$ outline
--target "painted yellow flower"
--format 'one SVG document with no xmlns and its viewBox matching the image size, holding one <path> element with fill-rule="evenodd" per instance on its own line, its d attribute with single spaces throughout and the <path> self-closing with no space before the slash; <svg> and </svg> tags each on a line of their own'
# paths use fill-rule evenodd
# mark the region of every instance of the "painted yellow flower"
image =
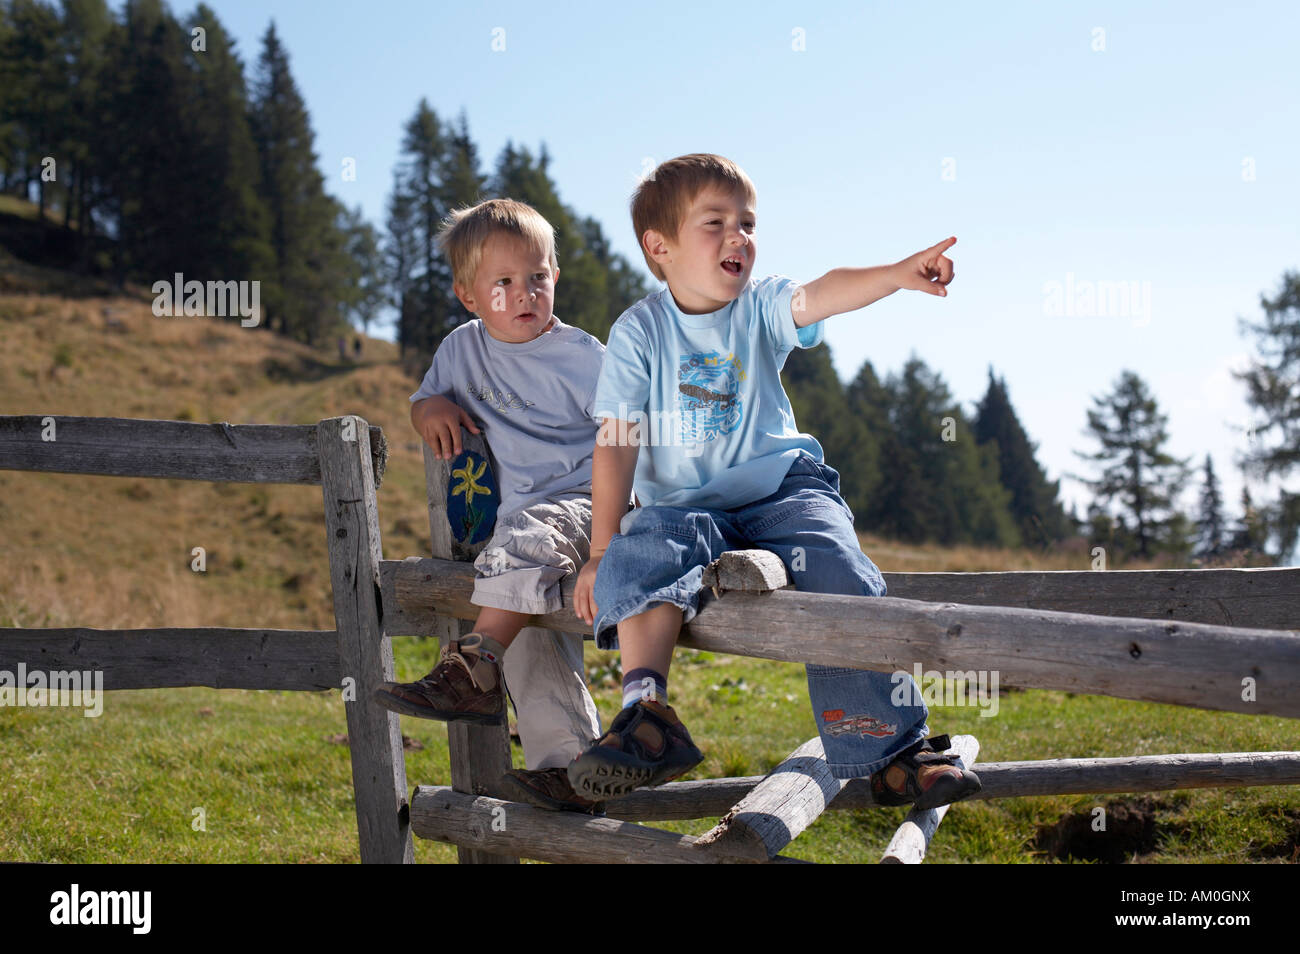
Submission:
<svg viewBox="0 0 1300 954">
<path fill-rule="evenodd" d="M 487 464 L 487 460 L 480 460 L 476 469 L 474 457 L 468 457 L 465 467 L 453 470 L 452 477 L 458 478 L 461 482 L 454 485 L 451 492 L 453 496 L 465 495 L 467 509 L 472 505 L 472 501 L 475 494 L 490 495 L 490 489 L 483 486 L 477 482 L 484 474 Z"/>
</svg>

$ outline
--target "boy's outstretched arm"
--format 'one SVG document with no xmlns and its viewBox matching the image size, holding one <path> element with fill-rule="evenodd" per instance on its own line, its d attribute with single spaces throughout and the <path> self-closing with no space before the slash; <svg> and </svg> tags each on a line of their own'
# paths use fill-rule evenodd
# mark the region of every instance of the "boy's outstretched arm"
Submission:
<svg viewBox="0 0 1300 954">
<path fill-rule="evenodd" d="M 946 286 L 953 279 L 953 262 L 942 254 L 956 242 L 956 237 L 950 237 L 933 246 L 892 265 L 861 268 L 836 268 L 797 290 L 792 306 L 795 324 L 804 327 L 831 316 L 862 308 L 901 289 L 925 291 L 942 297 L 946 296 Z"/>
<path fill-rule="evenodd" d="M 629 435 L 630 423 L 612 418 L 604 418 L 593 453 L 592 480 L 592 520 L 590 557 L 579 573 L 574 592 L 574 613 L 589 624 L 593 623 L 597 607 L 593 598 L 594 584 L 599 563 L 613 536 L 618 533 L 621 520 L 628 511 L 628 504 L 633 485 L 639 446 L 619 441 L 619 435 Z"/>
</svg>

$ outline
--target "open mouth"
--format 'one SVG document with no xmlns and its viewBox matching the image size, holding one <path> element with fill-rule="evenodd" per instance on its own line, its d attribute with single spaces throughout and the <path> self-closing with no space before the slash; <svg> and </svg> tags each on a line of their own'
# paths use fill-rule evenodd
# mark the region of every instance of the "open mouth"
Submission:
<svg viewBox="0 0 1300 954">
<path fill-rule="evenodd" d="M 536 313 L 530 312 L 526 312 L 516 316 L 516 320 L 525 320 L 525 321 L 534 319 L 537 317 Z"/>
<path fill-rule="evenodd" d="M 738 258 L 730 257 L 721 262 L 721 267 L 733 276 L 739 276 L 743 270 L 743 263 Z"/>
</svg>

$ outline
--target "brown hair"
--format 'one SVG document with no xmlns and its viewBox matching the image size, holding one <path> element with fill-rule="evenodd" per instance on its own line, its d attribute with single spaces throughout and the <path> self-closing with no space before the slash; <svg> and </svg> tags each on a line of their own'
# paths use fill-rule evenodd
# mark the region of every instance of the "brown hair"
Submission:
<svg viewBox="0 0 1300 954">
<path fill-rule="evenodd" d="M 756 192 L 751 180 L 737 164 L 727 158 L 713 154 L 692 154 L 665 161 L 656 167 L 638 186 L 632 197 L 631 210 L 637 240 L 650 270 L 661 281 L 666 279 L 661 268 L 647 254 L 642 241 L 647 230 L 656 230 L 672 241 L 676 241 L 681 222 L 692 201 L 707 187 L 713 186 L 742 195 L 751 204 L 756 203 Z"/>
<path fill-rule="evenodd" d="M 437 236 L 437 242 L 450 262 L 454 282 L 466 288 L 472 285 L 480 263 L 484 245 L 494 234 L 507 234 L 522 240 L 548 256 L 552 270 L 558 267 L 553 226 L 536 210 L 525 203 L 506 198 L 486 200 L 474 206 L 462 207 L 451 212 L 443 221 Z"/>
</svg>

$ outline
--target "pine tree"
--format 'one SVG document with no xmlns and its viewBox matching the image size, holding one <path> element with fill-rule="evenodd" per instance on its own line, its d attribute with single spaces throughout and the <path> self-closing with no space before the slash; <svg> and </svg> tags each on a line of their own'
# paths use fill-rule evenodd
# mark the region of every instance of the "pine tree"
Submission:
<svg viewBox="0 0 1300 954">
<path fill-rule="evenodd" d="M 1168 439 L 1167 421 L 1139 375 L 1125 370 L 1109 395 L 1094 398 L 1095 408 L 1088 410 L 1089 432 L 1100 444 L 1100 450 L 1090 454 L 1075 451 L 1077 456 L 1102 466 L 1100 479 L 1076 478 L 1091 488 L 1106 507 L 1117 505 L 1132 518 L 1135 526 L 1132 532 L 1136 555 L 1147 559 L 1159 550 L 1180 551 L 1183 547 L 1180 522 L 1174 519 L 1178 495 L 1187 479 L 1187 461 L 1175 459 L 1161 449 Z"/>
<path fill-rule="evenodd" d="M 1014 547 L 1021 543 L 1010 509 L 1011 494 L 999 482 L 996 457 L 992 448 L 979 448 L 964 413 L 952 398 L 941 378 L 913 355 L 899 376 L 891 375 L 886 386 L 892 397 L 891 417 L 897 440 L 886 453 L 881 531 L 910 540 L 931 540 L 946 544 L 962 543 Z"/>
<path fill-rule="evenodd" d="M 17 74 L 22 65 L 15 54 L 16 30 L 11 21 L 11 1 L 5 0 L 0 5 L 0 194 L 9 194 L 17 190 L 20 179 L 16 172 L 20 150 L 19 139 L 21 131 L 15 117 L 18 104 Z"/>
<path fill-rule="evenodd" d="M 417 317 L 414 296 L 410 293 L 414 283 L 413 272 L 418 255 L 414 225 L 414 212 L 411 198 L 398 190 L 390 194 L 387 204 L 386 232 L 383 241 L 383 258 L 388 296 L 387 303 L 398 309 L 397 330 L 396 336 L 401 356 L 404 360 L 416 334 Z"/>
<path fill-rule="evenodd" d="M 891 421 L 891 396 L 878 378 L 870 361 L 865 361 L 845 392 L 846 413 L 859 435 L 847 452 L 844 465 L 834 464 L 842 473 L 842 495 L 855 516 L 855 524 L 858 528 L 886 532 L 886 469 L 889 461 L 899 459 L 899 449 Z"/>
<path fill-rule="evenodd" d="M 404 353 L 411 348 L 424 357 L 430 356 L 444 338 L 462 319 L 459 305 L 455 300 L 450 266 L 437 247 L 437 235 L 443 221 L 456 203 L 449 202 L 442 176 L 450 164 L 447 156 L 448 144 L 443 125 L 425 99 L 421 99 L 415 113 L 406 125 L 390 214 L 390 235 L 394 208 L 400 212 L 402 225 L 409 230 L 400 240 L 405 273 L 400 280 L 404 286 L 400 303 L 399 339 Z"/>
<path fill-rule="evenodd" d="M 376 231 L 364 218 L 361 207 L 353 211 L 346 211 L 341 225 L 346 237 L 348 258 L 356 267 L 356 280 L 350 287 L 345 303 L 349 313 L 360 325 L 364 333 L 369 334 L 369 327 L 386 301 L 384 260 L 379 247 L 379 240 Z"/>
<path fill-rule="evenodd" d="M 234 49 L 234 42 L 207 4 L 199 4 L 187 27 L 203 29 L 204 50 L 188 49 L 189 67 L 193 77 L 192 98 L 187 111 L 187 132 L 192 158 L 184 214 L 194 225 L 185 268 L 200 280 L 263 280 L 271 277 L 276 268 L 270 243 L 269 214 L 258 191 L 260 180 L 259 158 L 248 121 L 249 108 L 242 65 Z"/>
<path fill-rule="evenodd" d="M 1261 477 L 1287 477 L 1300 463 L 1300 272 L 1288 271 L 1283 275 L 1278 292 L 1271 300 L 1261 294 L 1261 306 L 1266 314 L 1263 322 L 1256 324 L 1241 320 L 1240 329 L 1255 334 L 1259 357 L 1253 357 L 1249 369 L 1233 374 L 1248 385 L 1247 401 L 1264 419 L 1255 432 L 1262 437 L 1243 458 L 1243 465 L 1248 473 Z M 1257 518 L 1271 525 L 1279 540 L 1278 554 L 1284 558 L 1291 553 L 1300 534 L 1300 495 L 1282 489 L 1276 503 L 1260 507 Z M 1278 441 L 1267 447 L 1267 438 L 1275 433 Z"/>
<path fill-rule="evenodd" d="M 68 70 L 69 104 L 65 126 L 67 163 L 69 167 L 67 204 L 65 208 L 65 225 L 75 223 L 73 263 L 78 270 L 90 271 L 96 225 L 94 213 L 107 196 L 108 187 L 105 157 L 106 140 L 101 121 L 108 108 L 104 82 L 109 68 L 106 54 L 117 26 L 104 0 L 63 0 L 62 50 Z"/>
<path fill-rule="evenodd" d="M 313 149 L 314 138 L 304 103 L 291 74 L 288 55 L 271 23 L 263 37 L 263 46 L 252 85 L 250 124 L 261 167 L 260 194 L 270 216 L 270 245 L 274 258 L 269 282 L 263 284 L 262 297 L 268 327 L 311 344 L 325 337 L 341 319 L 341 303 L 346 297 L 341 276 L 348 272 L 343 236 L 337 226 L 343 210 L 340 204 L 326 194 Z"/>
<path fill-rule="evenodd" d="M 192 80 L 186 63 L 189 53 L 183 30 L 160 0 L 128 0 L 123 9 L 123 29 L 115 34 L 117 48 L 111 56 L 111 139 L 106 145 L 111 163 L 118 235 L 117 273 L 120 281 L 133 274 L 150 282 L 186 268 L 192 259 L 195 223 L 176 213 L 177 205 L 186 208 L 191 188 L 187 174 L 194 151 L 182 133 L 187 127 L 187 106 L 191 98 Z"/>
<path fill-rule="evenodd" d="M 1196 554 L 1201 557 L 1215 557 L 1222 553 L 1225 543 L 1225 529 L 1219 485 L 1213 469 L 1212 458 L 1208 453 L 1205 458 L 1203 485 L 1200 496 L 1200 507 L 1197 525 L 1198 535 Z"/>
<path fill-rule="evenodd" d="M 1012 407 L 1004 380 L 997 380 L 990 366 L 987 391 L 978 406 L 973 426 L 976 441 L 982 446 L 992 442 L 996 453 L 1002 484 L 1011 491 L 1011 508 L 1021 535 L 1026 542 L 1037 547 L 1063 539 L 1069 532 L 1065 515 L 1059 501 L 1059 481 L 1049 482 L 1034 456 L 1038 446 L 1030 442 Z"/>
<path fill-rule="evenodd" d="M 1248 486 L 1243 484 L 1241 499 L 1242 515 L 1231 535 L 1230 546 L 1233 550 L 1241 551 L 1248 557 L 1264 558 L 1272 562 L 1272 557 L 1267 551 L 1267 543 L 1269 532 L 1266 514 L 1254 505 Z"/>
<path fill-rule="evenodd" d="M 834 371 L 830 346 L 822 345 L 812 349 L 797 349 L 789 353 L 781 375 L 799 430 L 811 434 L 821 444 L 826 462 L 839 472 L 841 481 L 840 493 L 855 515 L 855 524 L 863 525 L 854 504 L 868 498 L 879 480 L 878 444 L 865 420 L 851 412 L 847 391 Z"/>
<path fill-rule="evenodd" d="M 60 49 L 61 26 L 58 13 L 52 6 L 37 0 L 12 0 L 5 12 L 4 46 L 0 50 L 0 105 L 4 105 L 5 131 L 18 192 L 26 198 L 33 182 L 37 187 L 40 229 L 47 230 L 46 212 L 51 195 L 56 194 L 61 185 L 66 157 L 63 152 L 69 120 L 68 79 L 65 60 Z M 60 177 L 51 183 L 42 175 L 47 157 L 55 160 L 54 173 Z"/>
</svg>

